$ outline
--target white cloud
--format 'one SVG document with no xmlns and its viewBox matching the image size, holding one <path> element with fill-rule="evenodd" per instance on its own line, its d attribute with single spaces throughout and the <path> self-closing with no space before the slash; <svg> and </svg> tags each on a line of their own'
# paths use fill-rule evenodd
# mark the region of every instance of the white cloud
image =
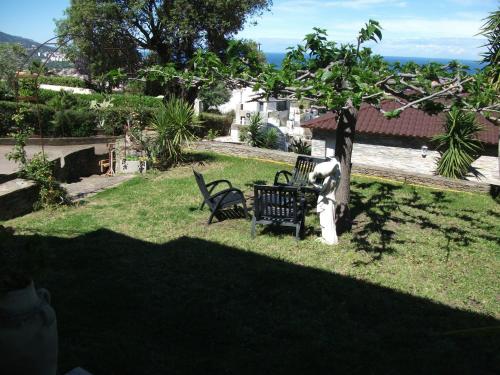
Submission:
<svg viewBox="0 0 500 375">
<path fill-rule="evenodd" d="M 370 8 L 384 6 L 394 6 L 403 7 L 407 6 L 407 2 L 400 0 L 332 0 L 328 1 L 314 0 L 293 0 L 291 1 L 287 1 L 276 5 L 273 9 L 280 11 L 299 11 L 305 8 L 309 9 L 314 8 L 336 8 L 355 9 Z"/>
<path fill-rule="evenodd" d="M 402 56 L 423 57 L 446 58 L 451 58 L 477 60 L 480 54 L 484 49 L 480 47 L 484 44 L 484 39 L 472 38 L 425 38 L 423 39 L 412 38 L 408 39 L 389 39 L 378 45 L 372 45 L 373 50 L 377 53 L 388 56 Z"/>
<path fill-rule="evenodd" d="M 490 0 L 475 0 L 474 4 L 465 0 L 444 0 L 431 7 L 431 2 L 392 0 L 324 0 L 293 0 L 276 2 L 271 13 L 263 16 L 257 27 L 246 29 L 240 36 L 256 39 L 262 43 L 264 51 L 282 51 L 287 47 L 303 40 L 304 36 L 316 26 L 327 30 L 328 38 L 342 43 L 354 42 L 359 31 L 370 18 L 378 20 L 382 26 L 383 40 L 378 44 L 372 44 L 374 50 L 385 55 L 425 57 L 451 57 L 467 59 L 476 59 L 482 51 L 478 48 L 484 43 L 478 34 L 489 10 L 485 8 L 482 1 L 489 2 Z M 471 6 L 459 6 L 460 2 Z"/>
</svg>

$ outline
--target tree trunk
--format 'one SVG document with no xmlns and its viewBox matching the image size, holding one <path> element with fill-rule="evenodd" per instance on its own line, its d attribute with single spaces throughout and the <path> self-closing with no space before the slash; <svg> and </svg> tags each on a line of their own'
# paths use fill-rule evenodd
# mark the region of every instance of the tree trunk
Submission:
<svg viewBox="0 0 500 375">
<path fill-rule="evenodd" d="M 348 103 L 349 108 L 342 111 L 339 116 L 338 124 L 336 134 L 335 156 L 341 165 L 341 177 L 338 189 L 336 195 L 337 202 L 336 217 L 336 221 L 337 231 L 339 234 L 350 230 L 352 225 L 352 220 L 349 209 L 350 191 L 350 182 L 352 165 L 351 161 L 355 132 L 355 128 L 358 114 L 358 110 L 350 103 Z"/>
</svg>

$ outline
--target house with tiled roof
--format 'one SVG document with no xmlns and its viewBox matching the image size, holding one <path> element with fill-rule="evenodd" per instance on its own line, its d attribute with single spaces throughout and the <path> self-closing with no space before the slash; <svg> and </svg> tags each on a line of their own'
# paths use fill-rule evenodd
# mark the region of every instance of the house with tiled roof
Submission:
<svg viewBox="0 0 500 375">
<path fill-rule="evenodd" d="M 424 146 L 429 149 L 435 148 L 431 141 L 433 136 L 443 133 L 443 125 L 446 119 L 446 113 L 430 114 L 420 109 L 410 108 L 402 112 L 398 118 L 388 119 L 377 109 L 367 104 L 362 104 L 357 119 L 355 142 L 378 145 L 420 149 Z M 302 126 L 312 131 L 312 156 L 329 157 L 334 156 L 337 117 L 331 112 L 303 123 Z M 478 133 L 478 138 L 484 143 L 484 155 L 498 156 L 499 127 L 477 113 L 477 121 L 483 126 L 483 130 Z M 381 108 L 386 111 L 390 111 L 400 107 L 398 103 L 388 100 L 381 103 Z"/>
</svg>

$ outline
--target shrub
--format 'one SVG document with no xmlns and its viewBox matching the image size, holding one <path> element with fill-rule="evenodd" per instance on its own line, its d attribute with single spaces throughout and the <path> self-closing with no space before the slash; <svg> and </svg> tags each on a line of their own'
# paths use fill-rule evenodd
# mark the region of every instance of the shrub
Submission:
<svg viewBox="0 0 500 375">
<path fill-rule="evenodd" d="M 74 96 L 76 100 L 76 107 L 83 109 L 88 109 L 92 101 L 102 102 L 105 99 L 111 97 L 115 107 L 134 107 L 138 108 L 145 107 L 160 108 L 163 103 L 162 99 L 150 96 L 129 94 L 111 94 L 109 95 L 96 93 L 94 94 L 74 94 L 68 93 L 68 95 Z M 39 92 L 39 97 L 40 103 L 46 104 L 46 103 L 59 94 L 59 92 L 55 91 L 40 89 Z"/>
<path fill-rule="evenodd" d="M 248 144 L 253 147 L 267 148 L 271 149 L 275 149 L 278 147 L 279 135 L 277 128 L 264 126 L 262 122 L 262 118 L 259 113 L 255 113 L 250 117 L 250 121 L 249 125 L 244 126 L 240 126 L 240 133 L 239 137 L 241 142 L 244 142 Z"/>
<path fill-rule="evenodd" d="M 165 103 L 164 107 L 160 108 L 155 114 L 151 124 L 153 128 L 157 133 L 156 146 L 157 154 L 160 164 L 164 167 L 176 164 L 183 160 L 183 156 L 182 149 L 185 144 L 195 138 L 195 130 L 199 125 L 199 120 L 195 114 L 192 106 L 183 100 L 174 97 Z"/>
<path fill-rule="evenodd" d="M 311 147 L 309 143 L 302 139 L 294 139 L 290 147 L 293 152 L 298 154 L 309 155 L 311 154 Z"/>
<path fill-rule="evenodd" d="M 77 100 L 76 96 L 72 94 L 62 90 L 61 91 L 57 93 L 57 95 L 51 98 L 47 103 L 47 105 L 59 111 L 64 110 L 70 109 L 76 107 L 77 101 Z"/>
<path fill-rule="evenodd" d="M 269 128 L 261 132 L 261 147 L 271 149 L 276 149 L 278 146 L 278 133 L 277 129 L 273 128 Z"/>
<path fill-rule="evenodd" d="M 145 93 L 146 88 L 146 84 L 144 81 L 136 80 L 132 80 L 134 81 L 129 81 L 124 88 L 124 92 L 130 94 L 140 95 Z"/>
<path fill-rule="evenodd" d="M 229 134 L 232 122 L 234 116 L 223 115 L 211 113 L 204 112 L 199 115 L 199 118 L 202 124 L 198 129 L 197 127 L 196 135 L 202 138 L 207 136 L 209 132 L 217 132 L 219 135 L 224 136 Z"/>
<path fill-rule="evenodd" d="M 26 114 L 30 111 L 26 108 L 18 108 L 17 112 L 12 116 L 12 120 L 15 124 L 16 130 L 14 134 L 15 144 L 12 151 L 7 154 L 7 159 L 12 160 L 19 165 L 18 177 L 31 180 L 39 186 L 39 198 L 34 208 L 36 209 L 44 207 L 68 202 L 67 193 L 53 177 L 54 164 L 47 159 L 43 153 L 35 154 L 31 159 L 27 159 L 27 155 L 25 148 L 28 137 L 31 135 L 32 129 L 24 124 Z"/>
<path fill-rule="evenodd" d="M 447 114 L 446 121 L 444 125 L 445 133 L 434 137 L 433 141 L 437 142 L 437 148 L 440 154 L 440 157 L 437 162 L 437 173 L 445 177 L 460 178 L 464 177 L 468 172 L 471 165 L 480 155 L 482 148 L 481 142 L 477 139 L 476 135 L 482 128 L 476 121 L 475 114 L 461 110 L 455 107 Z"/>
<path fill-rule="evenodd" d="M 209 131 L 207 133 L 206 138 L 211 141 L 212 141 L 219 136 L 220 136 L 219 132 L 217 130 L 209 129 Z"/>
<path fill-rule="evenodd" d="M 69 201 L 66 190 L 56 181 L 53 175 L 53 165 L 42 153 L 35 154 L 35 155 L 27 162 L 19 173 L 20 177 L 36 182 L 40 188 L 39 194 L 39 198 L 34 208 L 36 209 L 69 203 Z"/>
<path fill-rule="evenodd" d="M 239 138 L 240 142 L 247 143 L 248 139 L 248 125 L 240 125 L 239 128 L 240 132 L 239 133 Z"/>
<path fill-rule="evenodd" d="M 24 97 L 32 97 L 36 95 L 39 86 L 35 78 L 23 78 L 18 80 L 18 92 L 19 96 Z"/>
<path fill-rule="evenodd" d="M 34 129 L 35 134 L 39 134 L 39 126 L 38 115 L 40 115 L 42 130 L 44 135 L 47 135 L 51 126 L 51 121 L 54 115 L 54 110 L 48 106 L 42 105 L 35 105 L 27 103 L 23 103 L 6 101 L 0 101 L 0 136 L 5 136 L 12 132 L 16 126 L 16 125 L 12 117 L 19 109 L 24 108 L 25 110 L 23 121 L 23 124 Z"/>
<path fill-rule="evenodd" d="M 139 109 L 128 107 L 111 107 L 106 110 L 106 118 L 103 129 L 106 135 L 118 135 L 123 134 L 125 126 L 127 125 L 127 120 L 133 119 L 132 124 L 142 129 L 152 122 L 154 114 L 158 109 L 152 108 L 143 108 Z"/>
<path fill-rule="evenodd" d="M 6 81 L 2 80 L 0 80 L 0 100 L 14 100 L 15 98 L 15 91 L 10 87 Z"/>
<path fill-rule="evenodd" d="M 198 94 L 198 98 L 202 101 L 204 109 L 213 108 L 228 102 L 231 98 L 232 93 L 226 86 L 223 82 L 216 82 L 201 89 Z"/>
<path fill-rule="evenodd" d="M 52 122 L 51 136 L 61 137 L 87 137 L 95 134 L 96 124 L 96 117 L 94 113 L 87 111 L 88 112 L 72 110 L 57 111 Z"/>
<path fill-rule="evenodd" d="M 37 79 L 39 84 L 45 84 L 62 86 L 73 87 L 86 88 L 87 86 L 86 82 L 79 78 L 74 77 L 56 76 L 41 76 Z"/>
</svg>

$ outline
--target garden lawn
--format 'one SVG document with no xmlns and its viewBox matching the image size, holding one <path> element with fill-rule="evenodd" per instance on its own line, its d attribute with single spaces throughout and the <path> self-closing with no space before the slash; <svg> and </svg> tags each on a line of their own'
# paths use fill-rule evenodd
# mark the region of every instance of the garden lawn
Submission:
<svg viewBox="0 0 500 375">
<path fill-rule="evenodd" d="M 355 373 L 390 374 L 426 373 L 495 374 L 500 368 L 500 300 L 499 281 L 500 259 L 500 206 L 487 195 L 447 192 L 358 176 L 353 177 L 351 201 L 355 222 L 352 232 L 341 236 L 339 246 L 329 247 L 318 242 L 318 220 L 312 211 L 307 218 L 305 240 L 295 243 L 292 231 L 260 229 L 255 239 L 250 238 L 250 220 L 228 219 L 207 226 L 208 210 L 199 211 L 200 197 L 190 166 L 182 166 L 163 173 L 152 173 L 128 181 L 120 186 L 101 193 L 78 206 L 38 212 L 3 223 L 17 230 L 11 246 L 37 246 L 46 253 L 45 270 L 36 277 L 36 283 L 51 290 L 59 324 L 61 373 L 80 365 L 95 374 L 261 374 Z M 275 171 L 289 167 L 282 164 L 208 154 L 197 154 L 193 166 L 204 174 L 207 181 L 228 178 L 250 198 L 253 183 L 272 183 Z"/>
</svg>

